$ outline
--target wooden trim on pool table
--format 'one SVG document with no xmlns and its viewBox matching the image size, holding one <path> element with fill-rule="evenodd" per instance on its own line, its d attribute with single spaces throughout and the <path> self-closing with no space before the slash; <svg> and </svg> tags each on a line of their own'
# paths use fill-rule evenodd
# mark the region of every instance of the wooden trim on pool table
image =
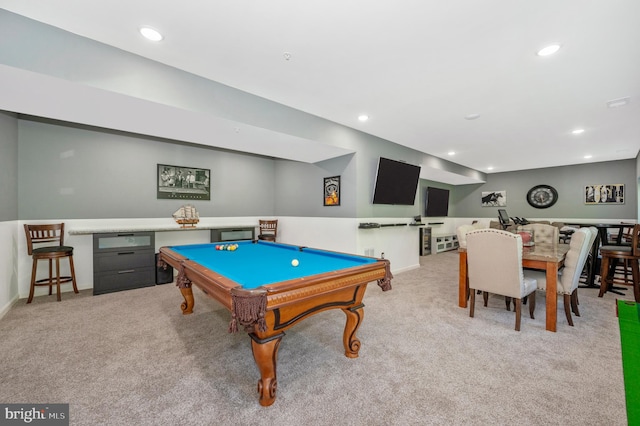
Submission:
<svg viewBox="0 0 640 426">
<path fill-rule="evenodd" d="M 322 294 L 330 293 L 344 288 L 372 282 L 385 278 L 387 261 L 375 259 L 377 261 L 341 270 L 328 272 L 316 275 L 311 278 L 303 277 L 266 285 L 261 287 L 267 291 L 267 309 L 277 308 Z M 232 306 L 230 289 L 242 286 L 236 282 L 181 255 L 167 247 L 160 247 L 160 260 L 164 261 L 179 271 L 183 271 L 186 277 L 206 294 L 215 299 L 230 310 Z"/>
</svg>

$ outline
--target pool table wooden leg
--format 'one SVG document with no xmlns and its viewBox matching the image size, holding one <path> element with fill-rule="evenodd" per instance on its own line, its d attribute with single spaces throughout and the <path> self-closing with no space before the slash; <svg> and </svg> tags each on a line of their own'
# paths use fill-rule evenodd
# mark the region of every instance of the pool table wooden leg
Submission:
<svg viewBox="0 0 640 426">
<path fill-rule="evenodd" d="M 342 310 L 347 316 L 343 337 L 343 342 L 345 350 L 345 356 L 351 358 L 357 358 L 361 344 L 360 340 L 356 337 L 356 333 L 364 318 L 364 304 L 360 303 L 360 304 Z"/>
<path fill-rule="evenodd" d="M 253 356 L 261 375 L 257 388 L 259 394 L 259 403 L 263 406 L 270 406 L 275 402 L 277 386 L 277 379 L 276 372 L 278 347 L 285 333 L 280 333 L 274 336 L 263 338 L 258 337 L 255 333 L 250 333 Z"/>
<path fill-rule="evenodd" d="M 194 299 L 192 289 L 189 285 L 189 287 L 181 287 L 180 290 L 185 301 L 181 304 L 181 308 L 184 315 L 193 313 Z"/>
</svg>

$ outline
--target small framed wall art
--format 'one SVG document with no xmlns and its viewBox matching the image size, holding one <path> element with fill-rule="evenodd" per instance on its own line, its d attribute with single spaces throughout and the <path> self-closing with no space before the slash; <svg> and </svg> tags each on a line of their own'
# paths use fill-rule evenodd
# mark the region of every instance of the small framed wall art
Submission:
<svg viewBox="0 0 640 426">
<path fill-rule="evenodd" d="M 199 168 L 157 164 L 157 199 L 207 200 L 210 200 L 210 170 Z"/>
<path fill-rule="evenodd" d="M 340 192 L 340 176 L 333 176 L 324 178 L 323 191 L 323 206 L 339 206 L 340 204 L 341 193 Z"/>
<path fill-rule="evenodd" d="M 625 186 L 624 184 L 596 184 L 594 185 L 587 185 L 584 189 L 585 204 L 624 204 Z"/>
<path fill-rule="evenodd" d="M 482 207 L 506 207 L 506 191 L 501 191 L 481 192 L 482 198 L 481 202 Z"/>
</svg>

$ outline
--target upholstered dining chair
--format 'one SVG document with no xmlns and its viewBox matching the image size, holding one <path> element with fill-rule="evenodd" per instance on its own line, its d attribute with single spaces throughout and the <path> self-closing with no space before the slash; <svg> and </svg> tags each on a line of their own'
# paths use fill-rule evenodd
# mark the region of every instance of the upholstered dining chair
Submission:
<svg viewBox="0 0 640 426">
<path fill-rule="evenodd" d="M 487 227 L 478 222 L 477 221 L 476 223 L 470 224 L 460 225 L 456 230 L 457 238 L 459 247 L 466 248 L 466 235 L 467 233 L 477 229 L 484 229 Z"/>
<path fill-rule="evenodd" d="M 564 308 L 567 321 L 570 326 L 574 326 L 571 313 L 572 311 L 576 316 L 580 316 L 578 305 L 578 288 L 581 276 L 590 251 L 598 233 L 596 227 L 583 227 L 573 233 L 569 245 L 569 250 L 566 255 L 563 268 L 558 272 L 557 289 L 557 295 L 563 295 Z M 544 271 L 527 269 L 524 275 L 537 280 L 539 290 L 546 290 L 546 274 Z"/>
<path fill-rule="evenodd" d="M 482 229 L 466 233 L 468 273 L 470 298 L 470 317 L 474 317 L 475 290 L 481 290 L 484 294 L 489 293 L 505 296 L 508 307 L 510 298 L 515 300 L 515 330 L 520 332 L 522 298 L 529 296 L 529 307 L 530 317 L 534 320 L 536 280 L 524 276 L 522 265 L 522 257 L 523 245 L 521 236 L 510 232 L 496 229 Z M 485 307 L 488 301 L 485 296 Z"/>
<path fill-rule="evenodd" d="M 533 239 L 534 243 L 550 243 L 557 244 L 559 241 L 559 231 L 558 227 L 552 225 L 546 224 L 536 223 L 532 223 L 527 225 L 522 225 L 518 227 L 518 231 L 522 230 L 526 230 L 533 231 Z"/>
<path fill-rule="evenodd" d="M 71 282 L 75 293 L 79 292 L 77 287 L 73 259 L 73 247 L 64 245 L 64 223 L 52 224 L 35 225 L 25 224 L 24 226 L 26 237 L 28 254 L 33 258 L 30 291 L 27 303 L 31 303 L 34 296 L 34 291 L 36 286 L 49 286 L 49 295 L 52 295 L 52 289 L 55 284 L 57 295 L 57 300 L 61 302 L 60 284 Z M 48 278 L 36 279 L 37 275 L 37 267 L 40 260 L 48 260 Z M 70 276 L 62 276 L 60 270 L 60 258 L 67 258 L 69 262 Z M 53 275 L 53 263 L 55 260 L 55 275 Z"/>
<path fill-rule="evenodd" d="M 275 242 L 276 240 L 277 228 L 278 224 L 278 220 L 259 220 L 259 232 L 258 239 L 267 241 L 271 241 Z"/>
<path fill-rule="evenodd" d="M 600 252 L 602 257 L 601 272 L 601 284 L 598 298 L 603 296 L 605 292 L 613 285 L 613 278 L 616 261 L 629 262 L 632 273 L 634 296 L 635 302 L 640 303 L 640 273 L 638 263 L 640 259 L 640 223 L 633 226 L 631 245 L 612 245 L 614 246 L 604 245 L 600 247 Z"/>
</svg>

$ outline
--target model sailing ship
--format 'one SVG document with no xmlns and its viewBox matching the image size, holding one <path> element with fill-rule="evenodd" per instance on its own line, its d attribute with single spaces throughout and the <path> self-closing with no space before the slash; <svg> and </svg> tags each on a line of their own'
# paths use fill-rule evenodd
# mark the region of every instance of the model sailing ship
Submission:
<svg viewBox="0 0 640 426">
<path fill-rule="evenodd" d="M 182 206 L 172 215 L 175 221 L 180 224 L 182 228 L 194 227 L 199 221 L 199 215 L 195 207 L 191 205 L 187 204 Z"/>
</svg>

